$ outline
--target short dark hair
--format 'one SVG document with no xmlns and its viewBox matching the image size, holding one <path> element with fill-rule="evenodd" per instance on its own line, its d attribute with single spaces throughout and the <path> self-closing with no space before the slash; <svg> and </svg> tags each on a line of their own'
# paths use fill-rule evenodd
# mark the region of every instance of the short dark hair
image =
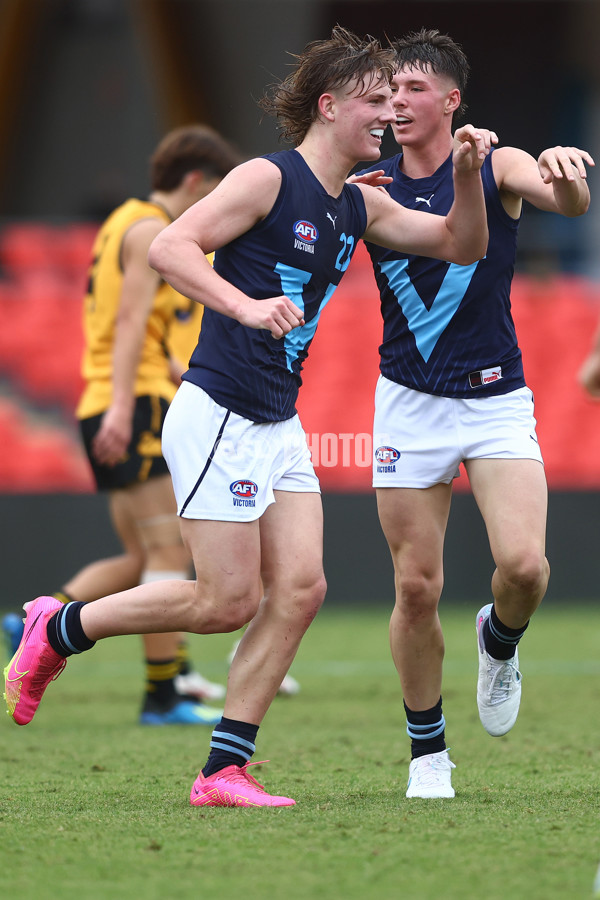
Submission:
<svg viewBox="0 0 600 900">
<path fill-rule="evenodd" d="M 389 82 L 394 73 L 393 54 L 389 49 L 383 49 L 378 40 L 369 35 L 362 39 L 336 24 L 329 39 L 313 41 L 307 45 L 301 55 L 295 56 L 296 62 L 294 70 L 285 80 L 271 87 L 259 102 L 260 108 L 278 118 L 282 138 L 288 139 L 296 145 L 302 142 L 308 130 L 318 116 L 318 100 L 323 93 L 341 88 L 356 78 L 360 90 L 367 89 L 374 77 Z"/>
<path fill-rule="evenodd" d="M 164 136 L 150 158 L 150 178 L 152 190 L 170 191 L 179 187 L 185 175 L 194 170 L 200 170 L 210 177 L 225 177 L 231 169 L 243 161 L 238 150 L 216 131 L 208 126 L 198 124 L 176 128 Z"/>
<path fill-rule="evenodd" d="M 454 118 L 464 114 L 467 108 L 463 100 L 470 70 L 467 58 L 461 46 L 448 35 L 442 34 L 436 29 L 427 29 L 423 28 L 419 31 L 409 33 L 403 37 L 392 41 L 392 47 L 396 55 L 397 67 L 398 71 L 408 68 L 409 70 L 418 69 L 422 71 L 429 69 L 436 74 L 446 76 L 454 82 L 461 95 L 461 103 L 454 113 Z"/>
</svg>

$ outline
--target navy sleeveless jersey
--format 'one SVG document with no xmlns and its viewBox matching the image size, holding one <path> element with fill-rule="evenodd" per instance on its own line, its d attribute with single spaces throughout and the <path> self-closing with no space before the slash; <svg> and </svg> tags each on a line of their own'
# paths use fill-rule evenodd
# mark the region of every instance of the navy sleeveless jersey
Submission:
<svg viewBox="0 0 600 900">
<path fill-rule="evenodd" d="M 485 258 L 467 267 L 428 258 L 405 255 L 367 243 L 381 297 L 381 307 L 384 325 L 383 342 L 380 348 L 380 371 L 389 380 L 427 393 L 450 397 L 468 397 L 503 394 L 525 385 L 522 360 L 511 313 L 510 287 L 514 270 L 518 224 L 503 208 L 493 174 L 491 153 L 483 163 L 482 173 L 489 231 L 489 243 Z M 383 169 L 395 180 L 386 187 L 392 197 L 407 208 L 445 215 L 452 205 L 454 193 L 451 155 L 430 178 L 410 179 L 400 171 L 400 154 L 372 167 Z"/>
<path fill-rule="evenodd" d="M 183 378 L 201 387 L 219 404 L 254 422 L 282 421 L 294 415 L 302 368 L 324 307 L 331 297 L 349 263 L 358 242 L 366 228 L 366 210 L 360 189 L 355 185 L 345 185 L 339 197 L 330 197 L 297 150 L 288 150 L 265 156 L 281 170 L 282 182 L 276 202 L 268 215 L 247 232 L 216 252 L 214 266 L 218 274 L 251 297 L 258 300 L 285 294 L 304 312 L 305 323 L 280 339 L 274 339 L 268 331 L 249 328 L 230 318 L 206 307 L 199 340 Z"/>
</svg>

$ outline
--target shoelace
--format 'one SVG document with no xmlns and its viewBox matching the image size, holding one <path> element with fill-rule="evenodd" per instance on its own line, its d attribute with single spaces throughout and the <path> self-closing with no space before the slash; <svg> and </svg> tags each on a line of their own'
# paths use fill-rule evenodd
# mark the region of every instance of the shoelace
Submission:
<svg viewBox="0 0 600 900">
<path fill-rule="evenodd" d="M 413 777 L 418 785 L 430 787 L 438 784 L 440 773 L 451 771 L 451 769 L 455 768 L 455 764 L 447 757 L 435 757 L 416 766 Z"/>
<path fill-rule="evenodd" d="M 227 781 L 237 781 L 241 783 L 245 783 L 249 781 L 262 792 L 266 793 L 264 786 L 257 781 L 254 777 L 247 772 L 247 768 L 250 766 L 266 764 L 269 760 L 264 761 L 248 762 L 243 766 L 239 768 L 239 772 L 227 775 Z"/>
<path fill-rule="evenodd" d="M 513 683 L 518 683 L 521 679 L 521 674 L 515 665 L 513 659 L 502 661 L 493 660 L 488 653 L 488 671 L 490 678 L 489 700 L 492 705 L 501 703 L 507 700 L 513 688 Z"/>
</svg>

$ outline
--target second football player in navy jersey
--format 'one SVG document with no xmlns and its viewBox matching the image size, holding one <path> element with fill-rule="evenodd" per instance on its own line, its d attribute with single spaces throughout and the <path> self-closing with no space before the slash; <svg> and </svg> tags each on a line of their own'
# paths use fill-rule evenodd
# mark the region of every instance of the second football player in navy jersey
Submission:
<svg viewBox="0 0 600 900">
<path fill-rule="evenodd" d="M 453 797 L 441 694 L 444 641 L 437 610 L 443 583 L 443 547 L 454 479 L 462 461 L 486 525 L 496 569 L 492 576 L 493 603 L 486 604 L 476 616 L 479 663 L 477 701 L 481 722 L 491 735 L 505 734 L 517 720 L 521 691 L 517 645 L 546 590 L 550 570 L 545 555 L 547 492 L 541 455 L 536 436 L 532 394 L 524 382 L 522 362 L 510 309 L 510 291 L 523 198 L 541 209 L 573 216 L 586 212 L 589 201 L 585 165 L 594 163 L 588 153 L 569 146 L 546 149 L 537 160 L 518 148 L 496 147 L 481 167 L 490 237 L 485 258 L 465 267 L 443 262 L 424 254 L 400 253 L 369 244 L 381 300 L 384 328 L 374 424 L 374 476 L 380 520 L 391 550 L 395 571 L 396 601 L 390 624 L 390 644 L 402 687 L 411 748 L 407 797 Z M 462 50 L 449 36 L 423 29 L 393 43 L 399 67 L 393 79 L 396 119 L 392 130 L 403 152 L 375 168 L 384 172 L 379 181 L 400 204 L 435 215 L 445 214 L 453 199 L 450 159 L 453 116 L 461 110 L 469 66 Z"/>
<path fill-rule="evenodd" d="M 494 369 L 496 375 L 477 385 L 479 396 L 505 393 L 525 385 L 521 355 L 510 310 L 510 291 L 516 252 L 518 221 L 509 215 L 502 205 L 492 168 L 492 151 L 481 168 L 488 218 L 489 240 L 485 258 L 465 267 L 429 258 L 399 253 L 368 243 L 380 294 L 384 329 L 380 355 L 380 371 L 386 378 L 413 389 L 448 397 L 473 397 L 473 373 Z M 403 173 L 401 153 L 377 167 L 393 178 L 387 189 L 393 199 L 410 209 L 420 209 L 438 215 L 446 215 L 453 202 L 452 165 L 450 155 L 430 177 L 410 178 Z M 481 302 L 482 296 L 494 297 L 494 303 Z"/>
</svg>

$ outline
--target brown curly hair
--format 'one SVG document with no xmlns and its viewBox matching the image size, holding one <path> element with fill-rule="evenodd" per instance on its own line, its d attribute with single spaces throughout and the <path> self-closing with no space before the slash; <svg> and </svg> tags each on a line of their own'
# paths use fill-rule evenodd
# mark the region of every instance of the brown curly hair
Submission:
<svg viewBox="0 0 600 900">
<path fill-rule="evenodd" d="M 390 81 L 395 71 L 394 54 L 390 49 L 383 49 L 378 40 L 369 35 L 362 39 L 336 24 L 330 39 L 314 41 L 308 44 L 301 55 L 294 55 L 297 62 L 293 71 L 285 80 L 270 87 L 258 104 L 265 112 L 278 118 L 282 139 L 286 139 L 297 145 L 301 143 L 310 127 L 318 117 L 318 100 L 324 93 L 340 89 L 355 79 L 360 91 L 368 89 L 374 78 Z"/>
<path fill-rule="evenodd" d="M 194 170 L 201 170 L 208 177 L 225 177 L 230 170 L 242 162 L 243 158 L 239 151 L 215 130 L 203 124 L 194 124 L 174 129 L 164 136 L 150 158 L 150 179 L 153 190 L 171 191 L 178 187 L 187 173 Z"/>
</svg>

